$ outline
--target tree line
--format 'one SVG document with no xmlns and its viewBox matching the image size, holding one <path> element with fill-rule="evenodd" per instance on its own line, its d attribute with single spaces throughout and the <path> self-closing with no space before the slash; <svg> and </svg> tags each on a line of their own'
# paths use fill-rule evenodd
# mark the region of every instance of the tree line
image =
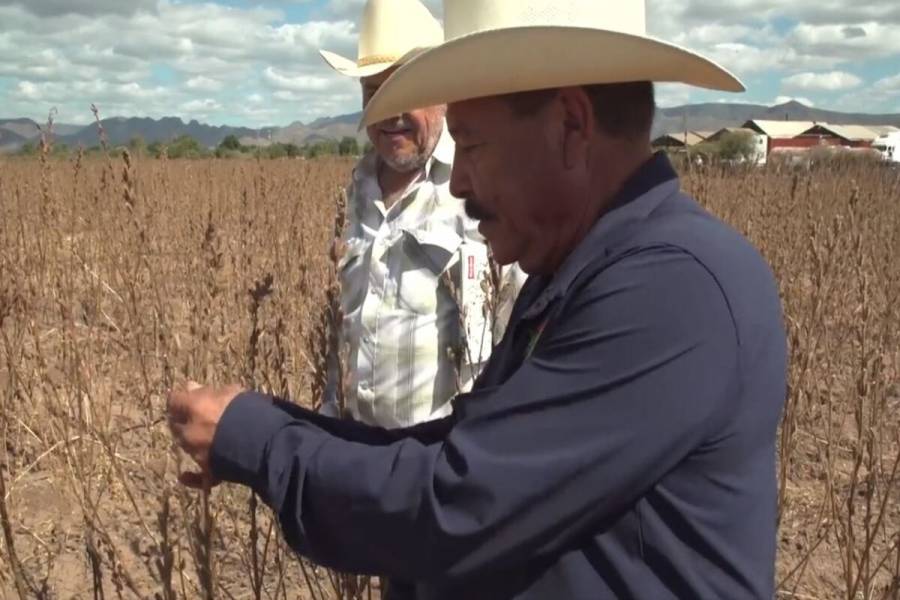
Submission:
<svg viewBox="0 0 900 600">
<path fill-rule="evenodd" d="M 358 156 L 370 149 L 371 145 L 368 141 L 362 148 L 354 137 L 345 136 L 340 140 L 325 139 L 301 145 L 290 143 L 274 143 L 266 145 L 243 145 L 235 135 L 229 135 L 217 146 L 213 148 L 204 147 L 199 141 L 188 135 L 182 135 L 168 142 L 156 141 L 148 144 L 141 136 L 134 136 L 127 145 L 115 147 L 121 149 L 127 148 L 133 155 L 160 158 L 164 156 L 171 159 L 188 158 L 229 158 L 256 157 L 268 159 L 289 158 L 304 158 L 309 159 L 325 156 Z M 55 156 L 66 156 L 78 150 L 66 144 L 57 142 L 53 144 L 50 153 Z M 38 155 L 41 151 L 39 144 L 27 142 L 15 154 L 22 156 Z M 82 149 L 85 154 L 100 154 L 104 151 L 100 144 Z"/>
</svg>

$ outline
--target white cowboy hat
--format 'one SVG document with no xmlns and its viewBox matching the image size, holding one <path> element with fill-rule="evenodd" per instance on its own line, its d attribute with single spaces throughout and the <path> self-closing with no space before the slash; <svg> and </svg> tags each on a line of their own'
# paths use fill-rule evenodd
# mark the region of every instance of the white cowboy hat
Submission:
<svg viewBox="0 0 900 600">
<path fill-rule="evenodd" d="M 355 61 L 326 50 L 320 50 L 320 54 L 330 66 L 340 73 L 352 77 L 368 77 L 382 72 L 395 65 L 400 59 L 414 50 L 437 45 L 443 42 L 443 32 L 440 24 L 423 4 L 417 0 L 369 0 L 364 8 L 358 43 L 358 57 Z"/>
<path fill-rule="evenodd" d="M 371 99 L 363 115 L 362 126 L 417 108 L 488 96 L 541 89 L 579 85 L 636 81 L 679 82 L 722 91 L 744 91 L 744 86 L 736 77 L 717 64 L 684 48 L 649 37 L 646 33 L 645 0 L 444 0 L 444 22 L 445 42 L 433 48 L 413 51 Z"/>
</svg>

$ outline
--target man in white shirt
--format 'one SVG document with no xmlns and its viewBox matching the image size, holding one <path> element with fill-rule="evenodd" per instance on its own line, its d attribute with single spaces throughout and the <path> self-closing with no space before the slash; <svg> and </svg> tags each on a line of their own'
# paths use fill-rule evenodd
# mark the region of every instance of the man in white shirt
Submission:
<svg viewBox="0 0 900 600">
<path fill-rule="evenodd" d="M 451 414 L 450 400 L 458 393 L 467 391 L 499 339 L 525 274 L 516 267 L 492 271 L 485 241 L 477 231 L 477 223 L 466 216 L 463 202 L 449 193 L 450 172 L 455 148 L 444 124 L 445 105 L 411 111 L 368 127 L 367 132 L 374 148 L 356 165 L 348 191 L 348 226 L 340 268 L 343 316 L 344 370 L 337 370 L 338 351 L 332 353 L 329 387 L 320 412 L 339 415 L 342 395 L 345 414 L 358 421 L 388 428 L 405 427 Z M 322 56 L 337 72 L 360 79 L 364 106 L 407 54 L 414 49 L 440 44 L 444 38 L 440 24 L 418 0 L 369 0 L 364 10 L 356 62 L 322 50 Z"/>
</svg>

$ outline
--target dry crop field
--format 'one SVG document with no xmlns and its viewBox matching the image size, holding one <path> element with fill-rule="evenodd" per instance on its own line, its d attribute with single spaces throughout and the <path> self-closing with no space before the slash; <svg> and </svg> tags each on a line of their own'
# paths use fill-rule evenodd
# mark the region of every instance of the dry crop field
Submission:
<svg viewBox="0 0 900 600">
<path fill-rule="evenodd" d="M 0 159 L 0 599 L 79 598 L 370 598 L 378 595 L 364 580 L 337 575 L 297 559 L 284 547 L 267 509 L 242 490 L 221 486 L 208 497 L 182 489 L 174 482 L 179 463 L 162 420 L 165 389 L 187 377 L 209 382 L 241 381 L 311 405 L 321 384 L 321 351 L 327 339 L 327 295 L 335 289 L 330 254 L 340 189 L 352 165 L 347 161 L 165 161 L 116 156 L 106 160 Z M 895 599 L 900 597 L 900 360 L 898 353 L 900 274 L 900 174 L 873 165 L 838 164 L 812 170 L 707 168 L 685 172 L 685 184 L 707 206 L 751 237 L 767 255 L 781 282 L 791 345 L 790 390 L 780 440 L 779 597 L 805 599 Z"/>
</svg>

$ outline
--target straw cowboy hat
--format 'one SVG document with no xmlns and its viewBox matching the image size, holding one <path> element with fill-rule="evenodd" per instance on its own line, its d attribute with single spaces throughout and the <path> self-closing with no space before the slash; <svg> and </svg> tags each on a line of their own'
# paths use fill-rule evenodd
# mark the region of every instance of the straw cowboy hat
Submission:
<svg viewBox="0 0 900 600">
<path fill-rule="evenodd" d="M 329 65 L 341 74 L 358 78 L 371 76 L 387 70 L 412 51 L 437 45 L 443 42 L 444 35 L 440 24 L 423 4 L 417 0 L 369 0 L 364 9 L 358 44 L 358 56 L 355 61 L 326 50 L 320 50 L 321 55 Z"/>
<path fill-rule="evenodd" d="M 719 65 L 684 48 L 652 38 L 646 34 L 645 0 L 444 0 L 444 24 L 445 42 L 433 48 L 413 51 L 370 100 L 361 125 L 367 125 L 415 108 L 522 91 L 579 85 L 636 81 L 679 82 L 710 89 L 738 92 L 746 89 L 738 79 Z"/>
</svg>

